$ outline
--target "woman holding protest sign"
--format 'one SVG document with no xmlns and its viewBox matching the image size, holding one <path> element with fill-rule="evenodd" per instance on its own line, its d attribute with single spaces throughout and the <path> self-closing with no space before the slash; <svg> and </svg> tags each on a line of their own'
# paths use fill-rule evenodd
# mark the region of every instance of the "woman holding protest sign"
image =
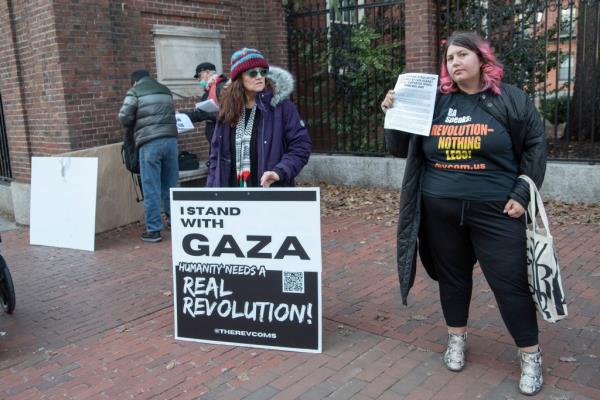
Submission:
<svg viewBox="0 0 600 400">
<path fill-rule="evenodd" d="M 207 186 L 212 187 L 247 187 L 294 186 L 294 179 L 308 161 L 311 148 L 311 140 L 295 106 L 288 98 L 293 89 L 294 82 L 290 73 L 279 68 L 270 67 L 263 55 L 257 49 L 243 48 L 233 54 L 231 58 L 231 84 L 223 89 L 219 116 L 213 137 Z"/>
<path fill-rule="evenodd" d="M 543 383 L 536 311 L 528 286 L 526 264 L 525 209 L 529 201 L 527 183 L 517 177 L 522 174 L 530 176 L 539 188 L 544 178 L 546 162 L 546 143 L 542 122 L 530 98 L 522 90 L 502 82 L 503 67 L 496 59 L 488 42 L 472 32 L 459 32 L 452 35 L 444 46 L 439 89 L 429 136 L 419 136 L 397 131 L 385 131 L 386 143 L 392 154 L 407 158 L 402 190 L 398 228 L 398 265 L 403 304 L 415 279 L 416 254 L 417 248 L 422 262 L 430 276 L 438 281 L 442 308 L 448 331 L 448 346 L 443 358 L 446 367 L 454 372 L 464 368 L 468 314 L 472 291 L 473 266 L 477 260 L 497 302 L 502 318 L 519 350 L 521 369 L 519 389 L 523 394 L 532 395 L 540 391 Z M 393 106 L 394 93 L 390 90 L 381 104 L 384 113 Z"/>
</svg>

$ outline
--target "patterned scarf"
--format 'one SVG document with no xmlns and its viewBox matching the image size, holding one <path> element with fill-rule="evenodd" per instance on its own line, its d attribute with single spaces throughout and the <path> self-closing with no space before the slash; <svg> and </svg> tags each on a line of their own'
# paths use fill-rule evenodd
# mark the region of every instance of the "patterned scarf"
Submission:
<svg viewBox="0 0 600 400">
<path fill-rule="evenodd" d="M 236 178 L 237 186 L 242 187 L 247 187 L 250 176 L 250 145 L 256 110 L 256 105 L 254 105 L 247 122 L 245 108 L 242 112 L 237 124 L 235 134 L 236 158 Z"/>
</svg>

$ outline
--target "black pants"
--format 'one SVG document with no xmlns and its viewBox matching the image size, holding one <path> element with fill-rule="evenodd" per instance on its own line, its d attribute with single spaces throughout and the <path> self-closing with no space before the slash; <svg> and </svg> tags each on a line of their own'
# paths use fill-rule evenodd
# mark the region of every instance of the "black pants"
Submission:
<svg viewBox="0 0 600 400">
<path fill-rule="evenodd" d="M 482 271 L 496 299 L 503 320 L 518 347 L 526 347 L 538 344 L 538 330 L 535 307 L 528 288 L 526 264 L 526 244 L 524 218 L 514 219 L 503 213 L 506 201 L 472 201 L 435 198 L 423 196 L 423 219 L 434 265 L 439 279 L 440 296 L 443 312 L 447 325 L 451 327 L 462 327 L 467 325 L 473 282 L 472 276 L 475 261 L 479 260 Z"/>
</svg>

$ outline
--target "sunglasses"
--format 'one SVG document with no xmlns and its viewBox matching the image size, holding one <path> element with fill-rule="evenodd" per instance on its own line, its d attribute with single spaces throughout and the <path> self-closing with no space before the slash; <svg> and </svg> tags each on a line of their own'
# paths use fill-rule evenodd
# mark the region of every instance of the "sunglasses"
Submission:
<svg viewBox="0 0 600 400">
<path fill-rule="evenodd" d="M 245 74 L 251 78 L 255 78 L 260 75 L 261 77 L 265 77 L 267 75 L 268 71 L 268 69 L 256 68 L 258 69 L 254 69 L 246 71 Z"/>
</svg>

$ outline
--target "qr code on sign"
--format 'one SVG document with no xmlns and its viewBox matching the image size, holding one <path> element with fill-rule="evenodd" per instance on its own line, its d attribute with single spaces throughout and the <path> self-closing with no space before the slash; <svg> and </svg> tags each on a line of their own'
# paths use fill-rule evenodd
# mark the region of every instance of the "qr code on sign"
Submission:
<svg viewBox="0 0 600 400">
<path fill-rule="evenodd" d="M 282 277 L 283 278 L 282 285 L 282 291 L 285 293 L 304 293 L 304 272 L 288 272 L 284 271 Z"/>
</svg>

